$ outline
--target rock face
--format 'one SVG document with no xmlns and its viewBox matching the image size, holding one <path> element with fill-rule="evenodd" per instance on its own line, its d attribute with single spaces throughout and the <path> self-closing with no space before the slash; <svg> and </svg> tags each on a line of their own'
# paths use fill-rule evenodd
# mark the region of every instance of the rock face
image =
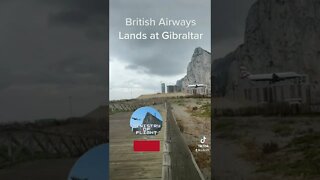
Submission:
<svg viewBox="0 0 320 180">
<path fill-rule="evenodd" d="M 158 118 L 151 114 L 152 113 L 147 112 L 142 124 L 155 124 L 162 125 L 162 121 L 158 119 Z"/>
<path fill-rule="evenodd" d="M 225 57 L 213 61 L 213 65 L 212 74 L 214 79 L 215 93 L 223 95 L 228 95 L 233 84 L 238 82 L 240 77 L 239 66 L 245 66 L 252 74 L 282 72 L 291 71 L 309 75 L 310 83 L 312 90 L 312 97 L 320 97 L 319 83 L 320 77 L 320 0 L 258 0 L 253 5 L 249 11 L 246 23 L 246 27 L 244 41 L 236 50 Z"/>
<path fill-rule="evenodd" d="M 188 65 L 187 69 L 187 73 L 185 77 L 177 81 L 176 85 L 181 87 L 183 91 L 184 90 L 185 90 L 189 84 L 205 84 L 209 86 L 210 88 L 211 84 L 211 78 L 210 80 L 211 72 L 211 54 L 205 50 L 199 47 L 194 50 L 194 52 L 191 61 Z"/>
</svg>

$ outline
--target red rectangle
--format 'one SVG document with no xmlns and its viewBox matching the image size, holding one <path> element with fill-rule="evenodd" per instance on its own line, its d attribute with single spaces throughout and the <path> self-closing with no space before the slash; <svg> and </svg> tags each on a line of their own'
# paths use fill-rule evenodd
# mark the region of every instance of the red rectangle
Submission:
<svg viewBox="0 0 320 180">
<path fill-rule="evenodd" d="M 134 148 L 133 146 L 135 152 L 159 152 L 160 150 L 160 141 L 158 140 L 134 140 L 133 144 Z"/>
</svg>

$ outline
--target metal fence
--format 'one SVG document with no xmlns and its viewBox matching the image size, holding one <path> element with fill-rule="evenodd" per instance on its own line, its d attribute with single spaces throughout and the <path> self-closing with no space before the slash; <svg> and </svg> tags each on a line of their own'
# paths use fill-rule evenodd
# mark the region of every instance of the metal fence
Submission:
<svg viewBox="0 0 320 180">
<path fill-rule="evenodd" d="M 171 105 L 167 103 L 167 130 L 165 139 L 166 141 L 165 147 L 165 151 L 168 151 L 168 155 L 163 155 L 167 157 L 166 165 L 168 167 L 163 169 L 167 172 L 164 172 L 164 177 L 170 179 L 177 180 L 202 180 L 204 179 L 202 174 L 194 159 L 194 158 L 189 148 L 184 140 L 172 111 Z"/>
<path fill-rule="evenodd" d="M 26 161 L 36 159 L 60 158 L 67 157 L 78 157 L 93 147 L 100 144 L 106 143 L 107 139 L 104 135 L 90 136 L 71 135 L 60 133 L 46 132 L 38 130 L 23 129 L 18 129 L 2 130 L 0 133 L 0 168 L 16 163 L 23 161 Z"/>
<path fill-rule="evenodd" d="M 133 111 L 141 107 L 146 106 L 161 104 L 165 101 L 164 100 L 160 98 L 155 98 L 157 99 L 140 100 L 136 100 L 120 101 L 114 101 L 109 103 L 109 110 L 111 113 L 118 112 L 124 112 Z"/>
</svg>

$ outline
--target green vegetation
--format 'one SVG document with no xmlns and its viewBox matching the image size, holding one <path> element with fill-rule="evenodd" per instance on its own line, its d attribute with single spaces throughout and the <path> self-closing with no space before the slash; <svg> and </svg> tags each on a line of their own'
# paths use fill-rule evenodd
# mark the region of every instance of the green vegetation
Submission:
<svg viewBox="0 0 320 180">
<path fill-rule="evenodd" d="M 202 105 L 198 108 L 194 108 L 192 111 L 192 116 L 203 117 L 211 117 L 211 103 L 207 103 L 203 105 Z"/>
<path fill-rule="evenodd" d="M 302 176 L 306 178 L 310 178 L 314 176 L 320 176 L 320 132 L 316 133 L 312 133 L 298 137 L 292 139 L 292 140 L 281 152 L 276 154 L 272 159 L 273 160 L 261 164 L 259 171 L 271 171 L 277 174 L 283 174 L 289 176 Z"/>
<path fill-rule="evenodd" d="M 218 138 L 223 138 L 227 140 L 231 140 L 239 145 L 241 150 L 243 150 L 240 155 L 243 159 L 252 163 L 255 168 L 257 174 L 273 174 L 279 177 L 286 177 L 283 179 L 319 179 L 320 175 L 320 132 L 316 129 L 320 126 L 319 117 L 305 117 L 301 116 L 295 117 L 278 117 L 280 116 L 270 117 L 257 116 L 255 117 L 226 117 L 214 118 L 214 132 Z"/>
<path fill-rule="evenodd" d="M 240 140 L 241 144 L 245 149 L 245 150 L 240 156 L 249 161 L 258 162 L 262 161 L 264 157 L 263 156 L 259 147 L 255 141 L 254 139 L 244 139 Z"/>
<path fill-rule="evenodd" d="M 279 147 L 277 143 L 270 141 L 272 142 L 267 143 L 263 143 L 262 148 L 262 152 L 265 154 L 269 154 L 277 152 L 279 149 Z"/>
<path fill-rule="evenodd" d="M 201 100 L 197 100 L 196 103 L 197 105 L 201 105 L 202 103 L 202 101 Z"/>
<path fill-rule="evenodd" d="M 185 106 L 185 102 L 186 103 L 184 99 L 178 99 L 174 102 L 180 106 Z"/>
<path fill-rule="evenodd" d="M 278 144 L 274 142 L 263 143 L 261 147 L 253 140 L 249 141 L 243 141 L 242 144 L 245 148 L 244 152 L 241 156 L 250 161 L 252 161 L 258 164 L 257 172 L 271 172 L 279 175 L 283 175 L 291 177 L 302 177 L 307 179 L 320 176 L 320 132 L 315 133 L 313 132 L 297 137 L 293 138 L 284 148 L 280 148 Z M 283 132 L 283 131 L 287 133 L 289 127 L 281 127 L 278 132 Z"/>
<path fill-rule="evenodd" d="M 240 137 L 240 135 L 235 133 L 234 131 L 236 126 L 235 121 L 230 119 L 223 119 L 225 120 L 217 121 L 214 125 L 214 129 L 212 130 L 218 133 L 218 138 L 225 139 L 233 140 L 241 138 Z"/>
<path fill-rule="evenodd" d="M 272 131 L 277 135 L 281 137 L 285 137 L 289 136 L 293 134 L 293 127 L 292 129 L 289 125 L 281 124 L 276 124 L 272 127 Z"/>
<path fill-rule="evenodd" d="M 214 124 L 214 130 L 217 131 L 231 131 L 235 128 L 235 124 L 234 120 L 230 120 L 224 119 L 226 120 L 218 121 Z"/>
<path fill-rule="evenodd" d="M 303 174 L 306 176 L 316 175 L 320 175 L 320 133 L 318 132 L 316 133 L 310 133 L 299 137 L 293 138 L 293 139 L 286 147 L 286 153 L 287 153 L 293 157 L 297 157 L 296 159 L 289 161 L 285 163 L 287 167 L 287 173 L 294 175 L 298 175 Z"/>
</svg>

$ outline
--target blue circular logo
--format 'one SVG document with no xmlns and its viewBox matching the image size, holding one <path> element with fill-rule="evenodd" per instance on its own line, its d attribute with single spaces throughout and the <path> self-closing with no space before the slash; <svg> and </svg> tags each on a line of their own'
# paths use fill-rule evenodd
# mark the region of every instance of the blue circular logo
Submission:
<svg viewBox="0 0 320 180">
<path fill-rule="evenodd" d="M 162 120 L 163 122 L 161 115 L 158 110 L 155 109 L 151 107 L 145 106 L 147 107 L 142 107 L 133 112 L 130 119 L 130 123 L 131 131 L 137 135 L 157 135 L 160 131 L 162 127 Z"/>
</svg>

